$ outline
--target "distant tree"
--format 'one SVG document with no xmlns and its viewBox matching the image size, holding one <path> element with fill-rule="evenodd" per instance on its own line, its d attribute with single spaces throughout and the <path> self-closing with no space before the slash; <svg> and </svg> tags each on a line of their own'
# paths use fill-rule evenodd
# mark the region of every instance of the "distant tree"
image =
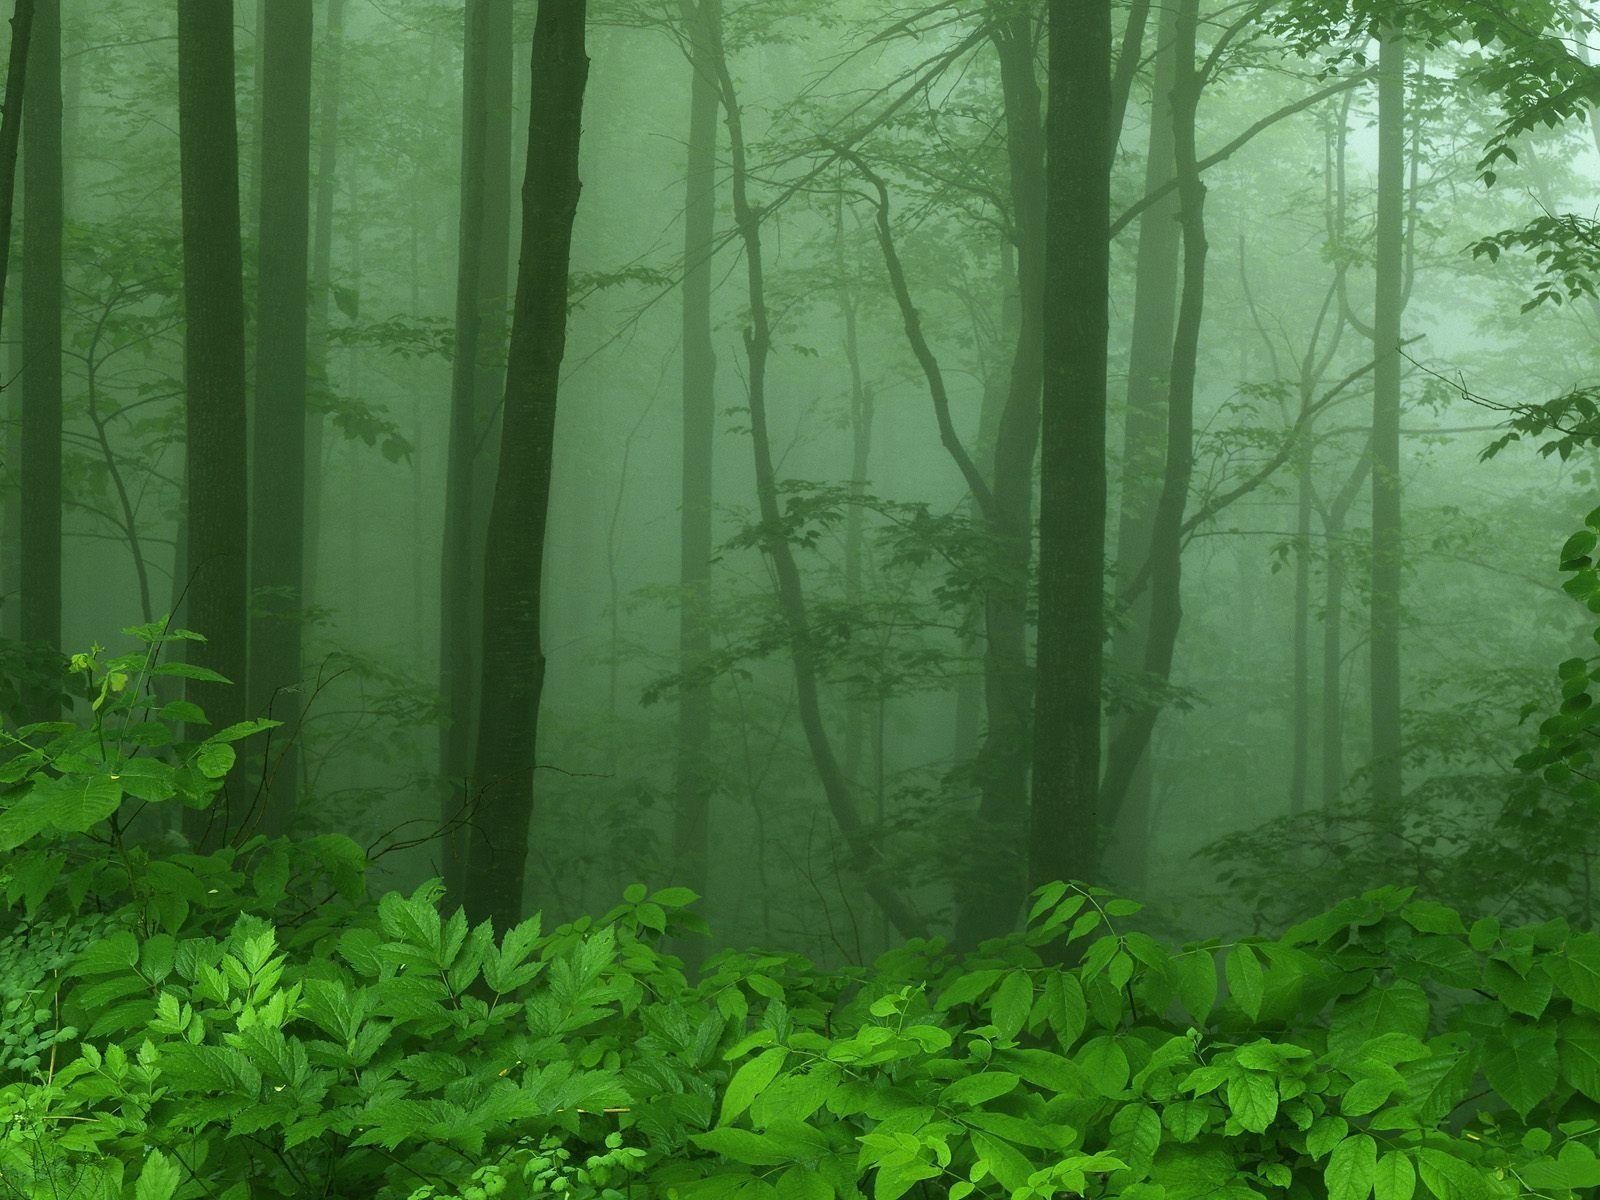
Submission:
<svg viewBox="0 0 1600 1200">
<path fill-rule="evenodd" d="M 531 55 L 532 84 L 526 173 L 522 194 L 522 248 L 507 365 L 500 456 L 487 532 L 483 616 L 486 651 L 480 670 L 480 709 L 472 778 L 477 795 L 472 814 L 464 897 L 469 914 L 503 927 L 521 918 L 533 808 L 536 737 L 545 666 L 540 607 L 560 371 L 565 347 L 572 231 L 580 194 L 579 151 L 588 60 L 586 49 L 586 0 L 543 0 L 538 9 Z"/>
<path fill-rule="evenodd" d="M 21 475 L 21 640 L 54 650 L 60 648 L 62 591 L 62 253 L 64 214 L 62 163 L 61 37 L 60 0 L 37 0 L 31 30 L 22 134 L 24 159 L 23 200 L 22 354 L 20 384 L 22 396 Z M 57 717 L 54 693 L 43 689 L 25 701 L 25 709 L 40 720 Z"/>
<path fill-rule="evenodd" d="M 313 18 L 311 0 L 278 0 L 263 9 L 260 209 L 250 545 L 252 610 L 249 640 L 248 710 L 286 723 L 268 743 L 262 786 L 265 831 L 279 834 L 288 830 L 297 799 L 301 659 L 304 601 L 304 513 L 306 464 L 308 289 Z"/>
<path fill-rule="evenodd" d="M 189 625 L 208 639 L 190 649 L 192 663 L 232 681 L 232 686 L 207 679 L 191 679 L 188 694 L 217 729 L 243 718 L 246 685 L 248 496 L 246 478 L 245 337 L 232 7 L 210 0 L 178 0 L 178 102 L 184 273 L 186 416 L 186 463 L 185 474 Z M 202 846 L 214 846 L 227 838 L 247 815 L 238 794 L 228 793 L 213 811 L 185 810 L 185 831 Z"/>
</svg>

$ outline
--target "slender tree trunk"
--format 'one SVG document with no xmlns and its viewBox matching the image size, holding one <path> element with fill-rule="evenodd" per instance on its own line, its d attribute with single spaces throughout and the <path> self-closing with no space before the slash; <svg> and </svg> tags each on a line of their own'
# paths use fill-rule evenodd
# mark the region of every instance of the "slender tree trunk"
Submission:
<svg viewBox="0 0 1600 1200">
<path fill-rule="evenodd" d="M 1346 783 L 1344 751 L 1343 628 L 1346 569 L 1344 540 L 1346 516 L 1371 468 L 1370 447 L 1365 447 L 1354 470 L 1324 514 L 1323 527 L 1326 560 L 1325 564 L 1321 696 L 1321 795 L 1324 806 L 1332 805 Z"/>
<path fill-rule="evenodd" d="M 1404 302 L 1405 188 L 1405 142 L 1404 41 L 1398 29 L 1386 28 L 1380 34 L 1378 86 L 1378 181 L 1375 306 L 1373 324 L 1375 357 L 1372 436 L 1371 663 L 1372 803 L 1384 824 L 1396 821 L 1403 792 L 1401 753 L 1401 518 L 1400 441 L 1401 323 Z"/>
<path fill-rule="evenodd" d="M 1295 463 L 1297 479 L 1293 590 L 1290 735 L 1291 751 L 1288 815 L 1300 816 L 1307 806 L 1310 751 L 1310 654 L 1311 532 L 1313 501 L 1313 442 L 1308 429 Z M 1303 403 L 1309 401 L 1310 393 L 1303 393 Z"/>
<path fill-rule="evenodd" d="M 799 717 L 831 814 L 850 852 L 852 869 L 859 873 L 864 888 L 902 937 L 925 936 L 926 923 L 882 871 L 882 854 L 860 816 L 851 784 L 844 774 L 823 720 L 819 679 L 802 581 L 792 548 L 782 534 L 777 481 L 770 440 L 766 392 L 766 372 L 771 349 L 771 327 L 767 308 L 760 212 L 749 202 L 748 173 L 741 111 L 720 38 L 713 49 L 729 143 L 733 213 L 745 254 L 751 325 L 745 331 L 751 435 L 759 509 L 766 534 L 763 545 L 776 575 L 778 606 L 788 633 Z"/>
<path fill-rule="evenodd" d="M 679 649 L 679 670 L 685 681 L 679 693 L 673 846 L 675 880 L 704 896 L 708 886 L 710 814 L 715 786 L 715 766 L 711 752 L 712 710 L 710 683 L 697 677 L 711 651 L 710 601 L 716 360 L 712 335 L 712 275 L 716 190 L 716 148 L 719 90 L 712 56 L 717 34 L 711 23 L 720 19 L 717 4 L 683 0 L 680 15 L 689 40 L 690 92 L 684 220 L 684 273 L 682 303 L 682 410 Z"/>
<path fill-rule="evenodd" d="M 306 606 L 321 603 L 320 544 L 324 487 L 325 407 L 331 391 L 328 336 L 332 287 L 331 277 L 334 212 L 336 200 L 345 0 L 327 0 L 324 53 L 318 97 L 316 175 L 310 273 L 310 314 L 308 332 L 308 366 L 309 388 L 305 448 L 306 460 L 302 592 Z"/>
<path fill-rule="evenodd" d="M 533 82 L 526 176 L 522 194 L 522 252 L 507 365 L 500 462 L 488 526 L 483 618 L 484 638 L 496 651 L 483 656 L 474 779 L 482 790 L 470 835 L 465 897 L 468 913 L 504 928 L 521 918 L 532 808 L 538 710 L 544 675 L 540 605 L 558 390 L 566 337 L 567 297 L 572 230 L 580 195 L 579 150 L 588 59 L 585 47 L 586 0 L 541 0 L 530 54 Z"/>
<path fill-rule="evenodd" d="M 1040 514 L 1039 604 L 1029 874 L 1033 886 L 1059 879 L 1091 880 L 1097 876 L 1098 834 L 1106 491 L 1105 449 L 1109 328 L 1112 33 L 1109 0 L 1050 0 L 1050 104 L 1047 128 L 1048 151 L 1044 385 Z"/>
<path fill-rule="evenodd" d="M 1181 572 L 1186 508 L 1193 467 L 1193 407 L 1204 296 L 1207 247 L 1204 220 L 1205 186 L 1201 178 L 1195 148 L 1195 118 L 1201 84 L 1196 58 L 1198 0 L 1180 0 L 1175 27 L 1175 81 L 1172 93 L 1175 164 L 1183 240 L 1183 275 L 1169 380 L 1165 470 L 1151 535 L 1150 618 L 1144 655 L 1144 674 L 1149 682 L 1165 686 L 1170 677 L 1182 615 Z M 1158 701 L 1137 706 L 1118 729 L 1109 747 L 1101 792 L 1109 808 L 1120 802 L 1148 745 L 1162 707 Z"/>
<path fill-rule="evenodd" d="M 846 517 L 843 572 L 844 596 L 847 610 L 854 611 L 861 601 L 866 517 L 863 508 L 872 447 L 874 401 L 864 381 L 860 348 L 858 303 L 844 248 L 843 192 L 836 198 L 835 221 L 835 267 L 843 329 L 843 349 L 849 373 L 849 428 L 851 439 L 851 460 L 849 482 L 850 505 Z M 843 764 L 846 777 L 859 786 L 862 781 L 863 744 L 867 739 L 870 706 L 859 693 L 846 697 Z"/>
<path fill-rule="evenodd" d="M 35 0 L 17 0 L 11 21 L 11 38 L 2 110 L 0 110 L 0 309 L 3 309 L 6 282 L 10 266 L 14 208 L 23 122 L 24 103 L 28 96 L 28 68 L 36 9 Z M 0 384 L 9 385 L 11 376 L 9 372 Z"/>
<path fill-rule="evenodd" d="M 27 49 L 26 108 L 22 130 L 26 168 L 23 181 L 22 368 L 20 379 L 22 398 L 22 641 L 60 650 L 62 589 L 62 252 L 63 228 L 60 0 L 38 0 Z M 24 708 L 33 720 L 57 717 L 56 688 L 46 688 L 25 699 Z"/>
<path fill-rule="evenodd" d="M 285 722 L 274 734 L 263 768 L 264 832 L 283 835 L 291 828 L 297 797 L 302 637 L 308 357 L 308 287 L 313 19 L 311 0 L 273 0 L 262 32 L 260 219 L 250 555 L 253 611 L 250 635 L 249 712 Z"/>
<path fill-rule="evenodd" d="M 482 75 L 483 103 L 482 188 L 482 221 L 479 237 L 478 309 L 479 313 L 478 356 L 474 371 L 474 436 L 472 464 L 472 590 L 468 601 L 470 650 L 469 663 L 479 663 L 482 652 L 482 628 L 477 616 L 481 613 L 484 561 L 477 548 L 487 524 L 499 455 L 508 325 L 511 300 L 511 222 L 514 190 L 512 176 L 514 44 L 511 0 L 474 0 L 484 4 Z M 475 693 L 469 720 L 468 746 L 477 718 Z"/>
<path fill-rule="evenodd" d="M 1166 400 L 1177 309 L 1180 245 L 1178 198 L 1173 190 L 1145 211 L 1139 219 L 1120 488 L 1116 566 L 1118 593 L 1127 591 L 1148 558 L 1165 453 Z M 1153 778 L 1148 749 L 1139 759 L 1119 807 L 1105 812 L 1101 823 L 1110 838 L 1104 858 L 1107 876 L 1133 895 L 1144 892 L 1149 860 L 1146 832 L 1149 828 Z M 1171 95 L 1175 74 L 1174 5 L 1162 5 L 1158 21 L 1144 195 L 1155 195 L 1173 179 L 1174 161 Z M 1150 621 L 1149 591 L 1141 588 L 1112 639 L 1112 655 L 1121 673 L 1130 680 L 1141 677 Z M 1126 714 L 1115 714 L 1110 722 L 1114 731 L 1126 723 Z"/>
<path fill-rule="evenodd" d="M 1017 325 L 1007 398 L 995 432 L 993 511 L 986 519 L 991 535 L 993 580 L 984 597 L 985 646 L 984 673 L 986 731 L 977 766 L 980 793 L 976 830 L 964 872 L 958 880 L 956 942 L 967 947 L 1011 930 L 1020 919 L 1027 888 L 1029 728 L 1032 717 L 1032 673 L 1028 656 L 1028 603 L 1032 540 L 1033 472 L 1039 441 L 1042 375 L 1045 242 L 1044 134 L 1031 16 L 1019 10 L 996 24 L 992 37 L 1000 64 L 1017 256 Z"/>
<path fill-rule="evenodd" d="M 202 708 L 214 729 L 242 718 L 246 683 L 247 520 L 244 308 L 232 9 L 213 0 L 178 0 L 179 127 L 184 270 L 188 559 L 192 574 L 188 597 L 189 623 L 209 640 L 190 649 L 192 660 L 232 681 L 232 685 L 190 680 L 188 697 Z M 222 844 L 246 816 L 233 788 L 225 789 L 213 811 L 186 810 L 185 832 L 205 848 Z"/>
<path fill-rule="evenodd" d="M 493 0 L 470 0 L 465 9 L 463 91 L 455 341 L 449 411 L 440 602 L 440 689 L 444 704 L 444 723 L 440 735 L 439 772 L 445 786 L 441 816 L 443 827 L 451 831 L 467 802 L 466 781 L 470 766 L 474 677 L 472 604 L 482 541 L 473 534 L 474 462 L 478 433 L 478 374 L 481 360 L 483 252 L 487 185 L 485 153 L 488 134 L 489 9 Z M 467 841 L 465 833 L 451 832 L 445 837 L 443 878 L 447 889 L 462 895 Z"/>
</svg>

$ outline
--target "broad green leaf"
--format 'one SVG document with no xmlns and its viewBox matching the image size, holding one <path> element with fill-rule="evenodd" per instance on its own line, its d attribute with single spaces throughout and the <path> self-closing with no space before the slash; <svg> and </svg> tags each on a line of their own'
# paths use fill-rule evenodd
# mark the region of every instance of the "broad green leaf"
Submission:
<svg viewBox="0 0 1600 1200">
<path fill-rule="evenodd" d="M 1336 1146 L 1330 1156 L 1324 1175 L 1328 1191 L 1328 1200 L 1365 1200 L 1372 1191 L 1376 1175 L 1376 1143 L 1368 1134 L 1355 1134 L 1347 1137 Z"/>
<path fill-rule="evenodd" d="M 1377 1163 L 1374 1181 L 1374 1200 L 1412 1200 L 1416 1182 L 1416 1173 L 1409 1156 L 1401 1151 L 1389 1151 L 1382 1156 Z"/>
<path fill-rule="evenodd" d="M 1483 1064 L 1485 1078 L 1498 1094 L 1521 1116 L 1526 1117 L 1533 1107 L 1554 1090 L 1558 1077 L 1555 1029 L 1522 1022 L 1502 1024 L 1493 1037 Z"/>
<path fill-rule="evenodd" d="M 1278 1091 L 1275 1077 L 1266 1073 L 1239 1069 L 1231 1075 L 1226 1086 L 1227 1103 L 1232 1114 L 1244 1129 L 1257 1133 L 1265 1132 L 1278 1114 Z"/>
<path fill-rule="evenodd" d="M 780 1046 L 767 1049 L 742 1065 L 732 1076 L 723 1097 L 718 1124 L 727 1125 L 744 1113 L 751 1103 L 774 1079 L 786 1060 L 788 1052 L 786 1048 Z"/>
<path fill-rule="evenodd" d="M 990 1071 L 982 1071 L 960 1078 L 947 1085 L 940 1094 L 941 1103 L 976 1107 L 1014 1091 L 1019 1081 L 1019 1076 L 1010 1072 Z"/>
<path fill-rule="evenodd" d="M 1240 942 L 1231 948 L 1226 959 L 1226 974 L 1231 996 L 1247 1016 L 1253 1020 L 1259 1016 L 1264 984 L 1262 968 L 1252 948 Z"/>
<path fill-rule="evenodd" d="M 1212 952 L 1206 949 L 1193 949 L 1177 955 L 1172 959 L 1172 968 L 1180 1001 L 1196 1025 L 1203 1027 L 1214 1007 L 1218 991 L 1216 964 Z"/>
<path fill-rule="evenodd" d="M 1033 1002 L 1034 990 L 1032 980 L 1027 971 L 1015 970 L 1008 973 L 991 999 L 989 1005 L 991 1019 L 1003 1040 L 1014 1040 L 1020 1031 L 1026 1026 Z"/>
</svg>

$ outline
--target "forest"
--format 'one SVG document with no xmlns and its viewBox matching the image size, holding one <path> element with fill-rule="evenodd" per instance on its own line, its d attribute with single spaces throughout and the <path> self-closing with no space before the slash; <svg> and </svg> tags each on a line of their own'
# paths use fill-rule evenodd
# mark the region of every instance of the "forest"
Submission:
<svg viewBox="0 0 1600 1200">
<path fill-rule="evenodd" d="M 1569 0 L 0 0 L 0 1200 L 1575 1200 L 1600 1186 L 1600 5 Z"/>
</svg>

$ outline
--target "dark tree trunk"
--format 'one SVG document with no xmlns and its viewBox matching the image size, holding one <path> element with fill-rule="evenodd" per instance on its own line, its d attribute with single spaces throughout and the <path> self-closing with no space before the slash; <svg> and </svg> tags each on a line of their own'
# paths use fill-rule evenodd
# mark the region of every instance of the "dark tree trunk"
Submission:
<svg viewBox="0 0 1600 1200">
<path fill-rule="evenodd" d="M 697 677 L 711 651 L 709 596 L 712 553 L 713 454 L 716 414 L 715 376 L 716 362 L 712 334 L 712 281 L 716 188 L 716 143 L 720 93 L 713 59 L 720 13 L 718 0 L 682 0 L 681 17 L 689 45 L 690 87 L 684 227 L 684 270 L 682 304 L 682 418 L 680 544 L 679 669 L 684 681 L 678 699 L 673 857 L 676 881 L 705 896 L 709 873 L 710 814 L 715 786 L 715 767 L 711 751 L 712 703 L 709 682 Z"/>
<path fill-rule="evenodd" d="M 1177 192 L 1169 191 L 1139 217 L 1122 461 L 1120 467 L 1116 576 L 1119 594 L 1126 592 L 1148 559 L 1165 452 L 1165 410 L 1177 309 L 1180 244 Z M 1141 755 L 1119 806 L 1104 813 L 1100 822 L 1110 840 L 1103 859 L 1107 877 L 1132 894 L 1142 894 L 1148 870 L 1147 836 L 1152 798 L 1152 769 L 1148 749 Z M 1175 74 L 1173 5 L 1162 5 L 1158 21 L 1144 195 L 1156 195 L 1173 179 L 1174 162 L 1171 94 Z M 1141 678 L 1150 620 L 1149 591 L 1141 588 L 1114 634 L 1111 652 L 1120 672 L 1130 680 Z M 1117 730 L 1126 721 L 1126 714 L 1114 714 L 1110 723 Z"/>
<path fill-rule="evenodd" d="M 1370 447 L 1364 447 L 1355 469 L 1323 515 L 1325 561 L 1323 631 L 1323 656 L 1321 688 L 1321 795 L 1324 806 L 1330 805 L 1338 797 L 1346 782 L 1344 754 L 1343 632 L 1344 596 L 1346 584 L 1345 518 L 1371 468 Z"/>
<path fill-rule="evenodd" d="M 459 896 L 463 890 L 467 837 L 458 824 L 469 794 L 465 791 L 472 747 L 475 669 L 473 600 L 481 570 L 482 528 L 475 536 L 473 519 L 475 462 L 479 431 L 479 379 L 482 360 L 484 248 L 488 187 L 486 153 L 489 123 L 490 0 L 472 0 L 465 7 L 463 87 L 455 337 L 449 413 L 440 598 L 440 686 L 445 721 L 440 733 L 439 770 L 444 787 L 441 817 L 444 830 L 443 876 L 447 889 Z"/>
<path fill-rule="evenodd" d="M 35 0 L 17 0 L 11 21 L 11 40 L 2 110 L 0 110 L 0 309 L 3 305 L 10 263 L 13 232 L 13 218 L 24 105 L 27 94 L 28 66 L 36 8 Z"/>
<path fill-rule="evenodd" d="M 1050 21 L 1046 273 L 1044 299 L 1044 364 L 1038 630 L 1033 741 L 1033 782 L 1028 877 L 1033 886 L 1060 879 L 1092 880 L 1097 876 L 1106 495 L 1105 444 L 1108 370 L 1112 32 L 1109 0 L 1050 0 Z"/>
<path fill-rule="evenodd" d="M 487 531 L 483 618 L 484 639 L 496 652 L 483 656 L 474 781 L 480 792 L 470 833 L 464 902 L 473 919 L 491 919 L 502 929 L 521 918 L 533 800 L 537 720 L 545 666 L 541 639 L 540 606 L 557 400 L 566 335 L 567 295 L 572 231 L 580 194 L 579 151 L 588 59 L 585 47 L 586 0 L 543 0 L 538 9 L 531 56 L 532 79 L 527 167 L 522 196 L 522 249 L 508 355 L 499 466 Z"/>
<path fill-rule="evenodd" d="M 984 596 L 984 683 L 986 732 L 976 767 L 980 793 L 976 833 L 967 849 L 967 869 L 958 879 L 956 943 L 969 946 L 1011 930 L 1020 918 L 1027 888 L 1028 766 L 1032 695 L 1027 614 L 1032 542 L 1033 469 L 1039 442 L 1045 247 L 1044 135 L 1031 17 L 1019 11 L 996 25 L 992 37 L 1000 64 L 1017 257 L 1018 322 L 1007 396 L 995 433 L 992 514 L 985 519 L 991 533 L 993 581 Z"/>
<path fill-rule="evenodd" d="M 1375 259 L 1376 275 L 1373 332 L 1375 362 L 1373 406 L 1372 469 L 1371 622 L 1370 638 L 1371 672 L 1372 802 L 1379 819 L 1386 824 L 1396 819 L 1403 789 L 1401 754 L 1401 577 L 1402 573 L 1400 447 L 1401 320 L 1404 303 L 1405 184 L 1404 41 L 1398 29 L 1386 28 L 1381 32 L 1378 83 L 1378 190 Z"/>
<path fill-rule="evenodd" d="M 258 287 L 250 540 L 252 607 L 249 674 L 249 712 L 285 722 L 269 742 L 262 783 L 264 833 L 285 834 L 291 827 L 297 798 L 299 715 L 304 702 L 301 692 L 308 346 L 308 288 L 313 20 L 311 0 L 277 0 L 266 10 L 260 102 L 262 121 Z"/>
<path fill-rule="evenodd" d="M 213 729 L 241 719 L 245 710 L 247 615 L 247 518 L 244 312 L 232 8 L 210 0 L 178 0 L 179 109 L 185 322 L 187 536 L 191 579 L 188 595 L 188 623 L 209 640 L 190 649 L 191 660 L 233 681 L 230 685 L 191 680 L 187 696 L 203 709 Z M 236 785 L 223 791 L 213 811 L 185 811 L 185 832 L 206 848 L 223 843 L 247 816 Z"/>
<path fill-rule="evenodd" d="M 61 44 L 59 0 L 40 0 L 35 9 L 27 53 L 28 63 L 22 137 L 26 166 L 23 180 L 22 315 L 21 322 L 22 474 L 21 640 L 54 650 L 60 650 L 62 586 L 62 244 L 63 238 Z M 59 689 L 46 689 L 24 699 L 24 708 L 30 719 L 55 719 Z"/>
</svg>

